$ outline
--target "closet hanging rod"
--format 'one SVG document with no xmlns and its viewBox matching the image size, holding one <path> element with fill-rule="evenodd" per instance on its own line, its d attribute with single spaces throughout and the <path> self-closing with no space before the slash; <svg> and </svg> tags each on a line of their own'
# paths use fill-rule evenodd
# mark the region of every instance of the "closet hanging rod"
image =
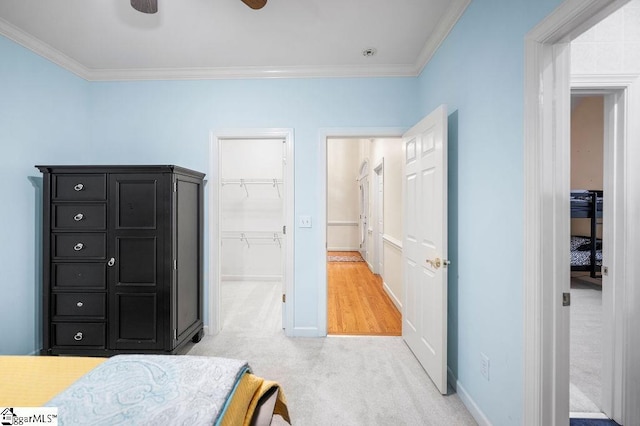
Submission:
<svg viewBox="0 0 640 426">
<path fill-rule="evenodd" d="M 276 189 L 278 194 L 278 197 L 281 198 L 280 185 L 284 184 L 282 179 L 272 178 L 274 179 L 221 179 L 221 186 L 223 187 L 226 185 L 238 185 L 244 189 L 247 197 L 249 197 L 248 185 L 269 185 Z"/>
<path fill-rule="evenodd" d="M 282 242 L 281 240 L 282 234 L 277 232 L 270 233 L 270 235 L 260 234 L 262 235 L 247 236 L 247 233 L 241 232 L 234 235 L 222 235 L 220 239 L 231 240 L 238 240 L 247 244 L 247 248 L 250 248 L 250 244 L 249 240 L 269 240 L 275 242 L 277 242 L 280 247 L 282 247 Z"/>
<path fill-rule="evenodd" d="M 277 185 L 283 184 L 283 179 L 271 178 L 269 179 L 222 179 L 221 182 L 223 186 L 228 184 L 245 185 L 250 185 L 255 184 L 259 185 L 261 184 L 274 185 L 279 184 Z"/>
</svg>

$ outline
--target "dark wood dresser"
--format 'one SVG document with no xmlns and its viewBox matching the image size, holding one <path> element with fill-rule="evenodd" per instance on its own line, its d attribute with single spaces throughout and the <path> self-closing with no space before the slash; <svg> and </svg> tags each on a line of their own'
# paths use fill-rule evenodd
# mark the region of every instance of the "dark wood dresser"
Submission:
<svg viewBox="0 0 640 426">
<path fill-rule="evenodd" d="M 204 174 L 172 165 L 152 166 L 36 166 L 43 174 L 43 354 L 76 354 L 107 356 L 119 353 L 175 353 L 190 340 L 198 342 L 203 334 L 202 306 L 203 260 L 203 182 Z"/>
</svg>

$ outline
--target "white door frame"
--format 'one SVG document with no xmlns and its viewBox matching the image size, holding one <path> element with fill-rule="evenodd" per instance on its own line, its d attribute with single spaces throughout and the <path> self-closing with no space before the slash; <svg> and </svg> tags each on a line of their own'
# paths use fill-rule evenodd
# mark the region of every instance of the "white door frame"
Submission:
<svg viewBox="0 0 640 426">
<path fill-rule="evenodd" d="M 608 270 L 602 277 L 602 318 L 603 340 L 593 343 L 601 345 L 603 357 L 602 372 L 602 399 L 600 403 L 603 412 L 619 420 L 622 418 L 622 402 L 624 375 L 622 354 L 625 342 L 623 341 L 625 288 L 624 266 L 627 260 L 624 241 L 626 236 L 625 225 L 626 221 L 625 188 L 625 158 L 627 111 L 627 95 L 634 81 L 625 76 L 600 76 L 571 77 L 571 92 L 590 95 L 601 95 L 604 99 L 603 187 L 604 193 L 603 218 L 603 260 L 602 267 Z"/>
<path fill-rule="evenodd" d="M 316 256 L 320 265 L 326 265 L 327 233 L 327 139 L 342 138 L 360 138 L 364 139 L 392 137 L 401 138 L 407 128 L 370 128 L 354 127 L 352 128 L 320 128 L 318 134 L 318 185 L 316 193 L 318 194 L 318 216 L 319 231 L 321 236 L 320 243 L 316 248 Z M 327 267 L 320 267 L 318 271 L 318 277 L 317 312 L 318 336 L 327 336 Z"/>
<path fill-rule="evenodd" d="M 362 257 L 367 264 L 370 264 L 368 245 L 369 245 L 368 230 L 369 226 L 370 200 L 369 163 L 368 159 L 364 159 L 360 166 L 359 171 L 358 183 L 359 185 L 359 232 L 359 251 Z"/>
<path fill-rule="evenodd" d="M 209 286 L 208 301 L 209 313 L 207 334 L 217 334 L 221 331 L 220 300 L 220 276 L 221 272 L 220 233 L 220 224 L 221 210 L 219 189 L 220 185 L 220 145 L 221 140 L 238 139 L 281 139 L 285 141 L 286 151 L 284 170 L 285 223 L 286 229 L 284 249 L 285 255 L 285 269 L 283 273 L 284 288 L 289 302 L 283 315 L 285 334 L 289 337 L 293 332 L 295 304 L 294 267 L 294 230 L 294 134 L 293 129 L 285 128 L 234 129 L 216 130 L 210 133 L 209 152 L 210 161 L 209 168 L 208 198 L 209 254 L 208 258 L 209 270 L 208 276 Z"/>
<path fill-rule="evenodd" d="M 569 348 L 568 339 L 569 327 L 568 308 L 563 308 L 560 302 L 563 292 L 568 291 L 569 283 L 568 241 L 569 235 L 569 160 L 570 62 L 568 42 L 629 0 L 566 0 L 550 15 L 528 33 L 525 39 L 524 194 L 524 246 L 523 267 L 524 335 L 523 372 L 524 376 L 523 421 L 525 425 L 565 425 L 569 416 Z"/>
</svg>

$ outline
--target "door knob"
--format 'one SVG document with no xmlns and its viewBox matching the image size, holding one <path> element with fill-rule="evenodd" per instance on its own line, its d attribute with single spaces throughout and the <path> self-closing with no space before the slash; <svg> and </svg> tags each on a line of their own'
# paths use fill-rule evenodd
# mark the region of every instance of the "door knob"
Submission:
<svg viewBox="0 0 640 426">
<path fill-rule="evenodd" d="M 430 264 L 434 269 L 438 269 L 442 266 L 447 267 L 451 263 L 450 261 L 445 259 L 446 260 L 441 259 L 438 257 L 434 258 L 436 259 L 426 259 L 426 263 Z"/>
<path fill-rule="evenodd" d="M 441 267 L 442 263 L 440 258 L 438 257 L 437 256 L 434 260 L 430 259 L 426 259 L 426 263 L 430 264 L 434 269 L 437 269 Z"/>
</svg>

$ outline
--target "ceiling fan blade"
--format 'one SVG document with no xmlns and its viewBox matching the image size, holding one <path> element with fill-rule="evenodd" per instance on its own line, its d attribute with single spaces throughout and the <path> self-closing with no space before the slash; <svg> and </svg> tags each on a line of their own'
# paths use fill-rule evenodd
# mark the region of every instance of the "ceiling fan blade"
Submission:
<svg viewBox="0 0 640 426">
<path fill-rule="evenodd" d="M 131 6 L 138 11 L 143 13 L 152 14 L 158 12 L 158 7 L 157 0 L 130 0 Z"/>
<path fill-rule="evenodd" d="M 266 5 L 267 1 L 268 0 L 242 0 L 246 5 L 255 10 L 260 9 Z"/>
</svg>

